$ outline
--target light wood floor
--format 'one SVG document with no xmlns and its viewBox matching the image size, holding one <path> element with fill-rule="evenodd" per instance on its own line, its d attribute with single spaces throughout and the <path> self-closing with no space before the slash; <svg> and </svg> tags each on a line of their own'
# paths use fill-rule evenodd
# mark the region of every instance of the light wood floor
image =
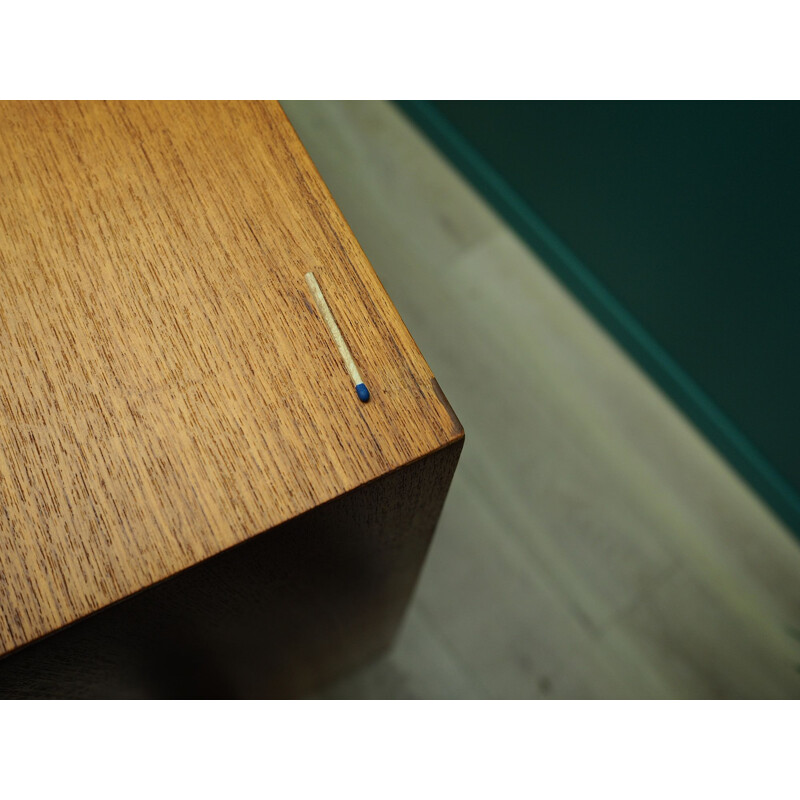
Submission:
<svg viewBox="0 0 800 800">
<path fill-rule="evenodd" d="M 464 425 L 468 439 L 412 606 L 394 647 L 387 655 L 325 691 L 325 697 L 389 698 L 627 698 L 800 697 L 800 546 L 650 381 L 607 336 L 472 189 L 392 105 L 381 103 L 289 102 L 286 111 Z"/>
</svg>

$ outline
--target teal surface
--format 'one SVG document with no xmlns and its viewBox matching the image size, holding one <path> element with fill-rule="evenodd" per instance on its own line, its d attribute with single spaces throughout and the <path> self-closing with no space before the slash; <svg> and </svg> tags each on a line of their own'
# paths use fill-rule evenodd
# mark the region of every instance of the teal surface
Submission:
<svg viewBox="0 0 800 800">
<path fill-rule="evenodd" d="M 414 102 L 398 103 L 495 206 L 577 296 L 644 367 L 796 533 L 800 534 L 800 150 L 800 103 L 639 102 L 627 103 Z"/>
</svg>

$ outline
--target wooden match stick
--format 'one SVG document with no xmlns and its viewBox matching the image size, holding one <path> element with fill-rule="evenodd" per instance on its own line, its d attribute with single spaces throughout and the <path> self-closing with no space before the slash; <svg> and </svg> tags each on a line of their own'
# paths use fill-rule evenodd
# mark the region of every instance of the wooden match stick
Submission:
<svg viewBox="0 0 800 800">
<path fill-rule="evenodd" d="M 357 395 L 362 402 L 368 402 L 370 394 L 361 377 L 355 362 L 312 271 L 305 274 L 305 278 L 317 306 L 341 355 L 350 376 L 354 383 Z"/>
</svg>

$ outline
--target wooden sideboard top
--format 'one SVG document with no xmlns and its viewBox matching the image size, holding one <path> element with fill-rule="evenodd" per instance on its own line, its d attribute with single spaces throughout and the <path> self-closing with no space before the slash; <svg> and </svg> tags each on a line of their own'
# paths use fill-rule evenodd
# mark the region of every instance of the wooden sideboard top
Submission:
<svg viewBox="0 0 800 800">
<path fill-rule="evenodd" d="M 464 436 L 432 374 L 278 103 L 34 103 L 0 105 L 0 655 L 12 650 L 452 442 Z M 336 348 L 310 296 L 303 274 L 314 271 L 371 393 L 369 403 L 360 403 Z"/>
</svg>

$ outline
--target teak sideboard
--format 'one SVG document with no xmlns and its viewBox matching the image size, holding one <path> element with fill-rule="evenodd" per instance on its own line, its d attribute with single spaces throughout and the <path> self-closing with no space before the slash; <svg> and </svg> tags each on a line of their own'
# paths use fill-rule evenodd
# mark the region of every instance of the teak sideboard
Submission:
<svg viewBox="0 0 800 800">
<path fill-rule="evenodd" d="M 0 697 L 300 697 L 388 646 L 413 590 L 463 444 L 462 426 L 278 103 L 258 102 L 30 102 L 0 106 L 0 656 Z M 361 402 L 306 282 L 313 272 L 372 397 Z"/>
</svg>

